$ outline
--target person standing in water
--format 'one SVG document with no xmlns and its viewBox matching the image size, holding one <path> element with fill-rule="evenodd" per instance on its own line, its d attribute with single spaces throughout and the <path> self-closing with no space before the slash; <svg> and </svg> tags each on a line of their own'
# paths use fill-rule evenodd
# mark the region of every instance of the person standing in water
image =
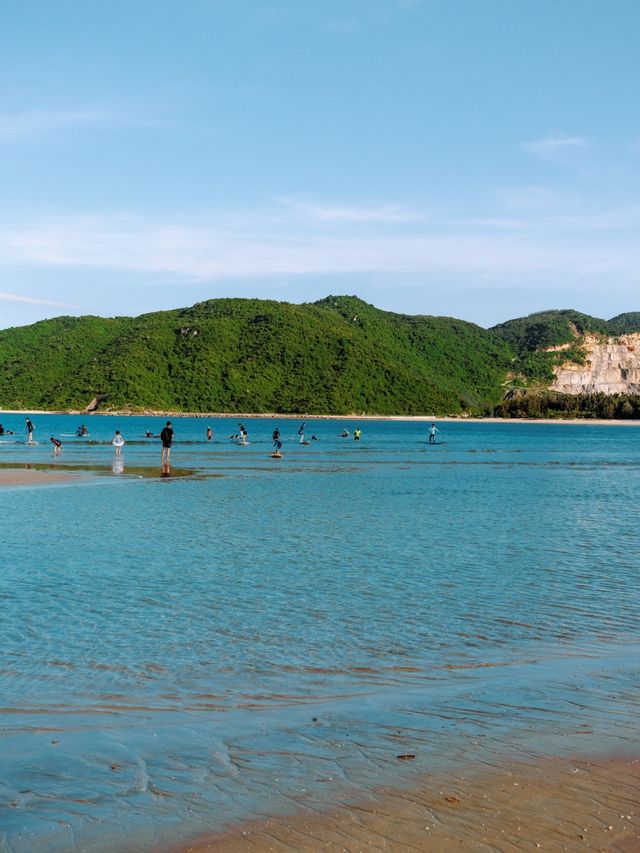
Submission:
<svg viewBox="0 0 640 853">
<path fill-rule="evenodd" d="M 430 427 L 429 432 L 429 443 L 431 444 L 435 444 L 436 442 L 436 436 L 439 431 L 436 426 L 434 422 Z"/>
<path fill-rule="evenodd" d="M 49 441 L 54 445 L 54 455 L 59 456 L 62 448 L 62 444 L 60 440 L 52 436 Z"/>
<path fill-rule="evenodd" d="M 112 443 L 115 449 L 115 455 L 121 455 L 121 449 L 125 443 L 123 438 L 119 430 L 116 430 Z"/>
<path fill-rule="evenodd" d="M 361 432 L 362 432 L 360 428 L 356 428 L 353 435 L 354 441 L 359 441 L 361 437 Z"/>
<path fill-rule="evenodd" d="M 160 436 L 162 443 L 162 460 L 163 464 L 168 464 L 170 459 L 170 454 L 174 433 L 171 421 L 167 421 L 165 426 L 161 432 Z"/>
<path fill-rule="evenodd" d="M 208 441 L 211 441 L 213 437 L 213 433 L 211 427 L 209 426 L 207 427 L 206 436 Z"/>
<path fill-rule="evenodd" d="M 26 418 L 26 428 L 28 435 L 27 441 L 29 444 L 33 443 L 33 433 L 35 428 L 33 424 L 29 418 Z"/>
<path fill-rule="evenodd" d="M 243 424 L 239 424 L 238 427 L 239 427 L 240 439 L 242 444 L 246 444 L 248 435 L 247 431 Z"/>
</svg>

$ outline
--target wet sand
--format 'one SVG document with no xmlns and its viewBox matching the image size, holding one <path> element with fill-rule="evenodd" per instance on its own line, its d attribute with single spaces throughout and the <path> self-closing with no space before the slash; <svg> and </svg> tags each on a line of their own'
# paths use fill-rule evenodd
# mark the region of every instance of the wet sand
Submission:
<svg viewBox="0 0 640 853">
<path fill-rule="evenodd" d="M 243 851 L 358 851 L 362 850 L 391 851 L 498 851 L 615 851 L 633 853 L 640 851 L 640 759 L 623 758 L 598 760 L 549 758 L 535 763 L 477 769 L 472 772 L 425 777 L 412 791 L 377 790 L 375 799 L 344 801 L 339 807 L 321 814 L 310 808 L 298 817 L 267 819 L 238 827 L 223 835 L 210 836 L 170 850 L 165 853 L 239 853 Z M 304 794 L 300 796 L 300 808 L 304 809 Z"/>
<path fill-rule="evenodd" d="M 64 471 L 51 471 L 23 468 L 9 468 L 7 469 L 0 469 L 0 487 L 30 486 L 37 485 L 50 485 L 83 480 L 82 476 Z"/>
</svg>

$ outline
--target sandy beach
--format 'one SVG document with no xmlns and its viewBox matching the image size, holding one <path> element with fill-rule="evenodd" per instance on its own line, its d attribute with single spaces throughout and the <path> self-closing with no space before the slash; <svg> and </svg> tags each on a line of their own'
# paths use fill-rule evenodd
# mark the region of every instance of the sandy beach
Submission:
<svg viewBox="0 0 640 853">
<path fill-rule="evenodd" d="M 640 850 L 640 759 L 595 760 L 551 758 L 532 764 L 476 769 L 472 773 L 426 777 L 411 791 L 378 790 L 372 799 L 347 801 L 322 815 L 308 810 L 306 814 L 289 818 L 273 818 L 235 828 L 227 834 L 208 837 L 162 853 L 231 853 L 271 851 L 369 850 L 390 851 L 422 850 L 446 853 L 452 850 L 466 851 L 587 850 L 629 853 Z M 300 795 L 300 808 L 304 810 L 304 794 Z"/>
<path fill-rule="evenodd" d="M 151 417 L 174 418 L 221 418 L 233 420 L 237 419 L 268 418 L 283 420 L 341 420 L 350 421 L 423 422 L 507 424 L 555 424 L 577 425 L 640 426 L 640 420 L 580 418 L 575 419 L 547 418 L 510 418 L 424 415 L 381 415 L 360 413 L 338 414 L 325 414 L 258 412 L 186 412 L 166 410 L 107 410 L 88 413 L 82 410 L 18 410 L 0 409 L 0 415 L 49 415 L 60 414 L 87 418 L 96 417 Z"/>
<path fill-rule="evenodd" d="M 82 478 L 78 475 L 64 471 L 55 471 L 41 470 L 30 468 L 9 468 L 7 469 L 0 469 L 0 487 L 32 486 L 37 485 L 51 485 L 82 480 Z"/>
</svg>

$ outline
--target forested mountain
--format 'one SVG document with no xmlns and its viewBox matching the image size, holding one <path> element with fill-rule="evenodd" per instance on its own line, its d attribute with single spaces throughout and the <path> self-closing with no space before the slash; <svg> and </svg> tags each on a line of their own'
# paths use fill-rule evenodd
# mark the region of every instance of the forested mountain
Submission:
<svg viewBox="0 0 640 853">
<path fill-rule="evenodd" d="M 402 414 L 491 413 L 502 400 L 506 387 L 547 379 L 556 355 L 544 352 L 545 347 L 578 340 L 587 331 L 603 335 L 640 330 L 640 314 L 624 314 L 609 322 L 571 311 L 549 311 L 487 329 L 454 318 L 405 315 L 382 311 L 356 297 L 338 296 L 303 305 L 251 299 L 214 299 L 187 308 L 152 313 L 133 318 L 62 317 L 0 331 L 0 408 L 82 409 L 97 395 L 105 395 L 104 409 L 276 412 Z"/>
</svg>

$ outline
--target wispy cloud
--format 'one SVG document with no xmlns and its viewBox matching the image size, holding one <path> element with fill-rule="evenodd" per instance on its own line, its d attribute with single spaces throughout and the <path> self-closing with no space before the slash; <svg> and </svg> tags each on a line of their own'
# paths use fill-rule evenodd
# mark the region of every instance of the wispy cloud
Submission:
<svg viewBox="0 0 640 853">
<path fill-rule="evenodd" d="M 529 153 L 540 155 L 546 155 L 578 149 L 583 149 L 589 147 L 591 143 L 586 137 L 561 134 L 555 134 L 535 140 L 521 143 L 521 148 Z"/>
<path fill-rule="evenodd" d="M 547 164 L 568 169 L 585 177 L 594 170 L 594 154 L 592 141 L 585 137 L 577 135 L 561 134 L 554 134 L 534 140 L 521 143 L 520 149 L 529 156 Z M 596 171 L 601 174 L 605 164 L 599 163 Z"/>
<path fill-rule="evenodd" d="M 593 216 L 588 224 L 575 217 L 535 218 L 514 223 L 511 219 L 460 219 L 438 227 L 429 222 L 408 227 L 381 229 L 375 220 L 368 229 L 358 222 L 350 226 L 337 216 L 322 228 L 267 216 L 262 221 L 254 215 L 246 224 L 236 213 L 232 219 L 219 214 L 209 219 L 185 222 L 155 221 L 133 215 L 48 217 L 20 225 L 4 223 L 0 248 L 0 264 L 57 268 L 91 268 L 173 277 L 177 281 L 198 281 L 360 273 L 444 275 L 471 279 L 479 286 L 488 278 L 508 284 L 515 278 L 560 280 L 610 276 L 638 282 L 640 266 L 637 209 Z M 624 221 L 635 231 L 624 236 L 610 225 Z M 585 239 L 585 224 L 591 231 Z"/>
<path fill-rule="evenodd" d="M 53 300 L 39 298 L 9 293 L 0 291 L 0 301 L 33 305 L 46 306 L 51 306 L 61 308 L 76 309 L 80 307 L 78 305 L 70 304 Z"/>
<path fill-rule="evenodd" d="M 282 204 L 299 212 L 311 219 L 322 222 L 369 223 L 394 223 L 420 221 L 424 216 L 395 205 L 348 206 L 315 204 L 288 198 L 282 198 L 277 200 Z"/>
<path fill-rule="evenodd" d="M 149 126 L 159 124 L 156 120 L 126 111 L 93 108 L 89 109 L 60 110 L 40 109 L 11 113 L 7 112 L 0 113 L 0 140 L 44 137 L 50 134 L 71 129 L 128 126 Z"/>
</svg>

